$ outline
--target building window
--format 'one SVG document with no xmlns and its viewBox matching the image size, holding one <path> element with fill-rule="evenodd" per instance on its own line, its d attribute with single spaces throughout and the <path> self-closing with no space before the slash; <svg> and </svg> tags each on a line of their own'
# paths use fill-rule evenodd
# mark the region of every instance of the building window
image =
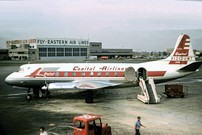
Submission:
<svg viewBox="0 0 202 135">
<path fill-rule="evenodd" d="M 65 56 L 72 56 L 72 48 L 65 48 Z"/>
<path fill-rule="evenodd" d="M 48 56 L 50 57 L 54 57 L 55 55 L 55 48 L 48 48 Z"/>
<path fill-rule="evenodd" d="M 87 48 L 81 48 L 81 55 L 79 56 L 87 56 Z"/>
<path fill-rule="evenodd" d="M 30 51 L 29 54 L 35 54 L 35 52 L 34 51 Z"/>
<path fill-rule="evenodd" d="M 73 48 L 73 56 L 79 56 L 79 48 Z"/>
<path fill-rule="evenodd" d="M 57 48 L 57 56 L 64 56 L 64 48 Z"/>
<path fill-rule="evenodd" d="M 47 57 L 47 48 L 39 48 L 39 57 Z"/>
<path fill-rule="evenodd" d="M 17 48 L 16 45 L 11 45 L 11 49 L 16 49 Z"/>
<path fill-rule="evenodd" d="M 24 44 L 24 49 L 28 49 L 30 45 L 28 44 Z"/>
<path fill-rule="evenodd" d="M 16 52 L 19 54 L 26 54 L 26 52 Z"/>
</svg>

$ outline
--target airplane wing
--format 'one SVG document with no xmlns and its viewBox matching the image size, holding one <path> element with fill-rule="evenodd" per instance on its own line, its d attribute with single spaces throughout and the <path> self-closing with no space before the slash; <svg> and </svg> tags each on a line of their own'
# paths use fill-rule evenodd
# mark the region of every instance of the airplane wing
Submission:
<svg viewBox="0 0 202 135">
<path fill-rule="evenodd" d="M 84 80 L 86 81 L 81 81 L 65 82 L 59 82 L 51 83 L 46 86 L 43 86 L 42 89 L 55 90 L 59 90 L 63 89 L 61 90 L 68 89 L 73 89 L 88 90 L 92 90 L 104 88 L 109 87 L 117 86 L 121 84 L 122 83 L 114 83 L 107 81 L 105 81 L 101 80 L 103 81 L 98 80 L 100 81 L 94 80 Z"/>
</svg>

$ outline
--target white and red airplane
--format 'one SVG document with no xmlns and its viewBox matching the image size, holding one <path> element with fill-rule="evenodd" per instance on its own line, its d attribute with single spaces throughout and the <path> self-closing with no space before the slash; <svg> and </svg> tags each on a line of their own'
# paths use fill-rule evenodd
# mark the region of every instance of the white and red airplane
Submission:
<svg viewBox="0 0 202 135">
<path fill-rule="evenodd" d="M 139 76 L 143 77 L 145 80 L 149 77 L 152 77 L 155 83 L 159 83 L 187 76 L 197 71 L 200 66 L 202 62 L 197 62 L 194 55 L 189 36 L 185 34 L 181 34 L 177 40 L 176 45 L 172 54 L 168 58 L 161 60 L 142 63 L 68 63 L 32 64 L 28 64 L 22 65 L 18 71 L 11 74 L 5 79 L 6 83 L 12 86 L 24 87 L 33 89 L 34 94 L 38 96 L 39 90 L 46 89 L 46 91 L 50 90 L 54 90 L 64 89 L 62 90 L 74 89 L 87 91 L 91 91 L 98 89 L 109 87 L 130 85 L 137 86 L 139 83 Z M 93 99 L 90 93 L 86 98 L 86 102 L 92 102 Z M 28 92 L 27 99 L 31 98 L 30 97 L 29 90 Z"/>
</svg>

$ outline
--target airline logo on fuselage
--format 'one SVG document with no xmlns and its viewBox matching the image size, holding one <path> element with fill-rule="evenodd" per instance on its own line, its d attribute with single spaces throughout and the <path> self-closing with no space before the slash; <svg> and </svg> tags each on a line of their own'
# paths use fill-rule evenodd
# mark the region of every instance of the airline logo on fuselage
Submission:
<svg viewBox="0 0 202 135">
<path fill-rule="evenodd" d="M 48 77 L 49 76 L 55 76 L 55 72 L 44 72 L 43 75 Z"/>
<path fill-rule="evenodd" d="M 178 56 L 188 56 L 188 52 L 182 53 L 184 52 L 177 52 L 173 55 Z"/>
</svg>

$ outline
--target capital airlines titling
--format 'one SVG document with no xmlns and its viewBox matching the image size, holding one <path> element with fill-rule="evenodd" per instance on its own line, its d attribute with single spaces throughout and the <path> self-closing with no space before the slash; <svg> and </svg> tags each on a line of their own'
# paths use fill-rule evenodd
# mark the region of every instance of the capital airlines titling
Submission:
<svg viewBox="0 0 202 135">
<path fill-rule="evenodd" d="M 95 71 L 97 69 L 103 71 L 123 71 L 126 69 L 124 67 L 112 66 L 104 66 L 100 67 L 92 66 L 93 67 L 89 66 L 83 66 L 85 67 L 81 66 L 74 66 L 73 69 L 73 71 Z"/>
</svg>

